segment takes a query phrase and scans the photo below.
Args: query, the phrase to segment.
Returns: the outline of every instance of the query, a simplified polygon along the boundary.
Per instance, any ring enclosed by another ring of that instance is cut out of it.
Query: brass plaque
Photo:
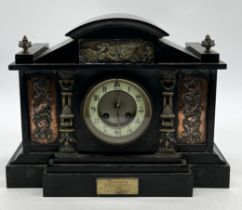
[[[133,177],[117,178],[113,178],[107,177],[109,178],[97,178],[96,181],[96,185],[97,195],[137,195],[139,191],[139,182],[138,178]]]

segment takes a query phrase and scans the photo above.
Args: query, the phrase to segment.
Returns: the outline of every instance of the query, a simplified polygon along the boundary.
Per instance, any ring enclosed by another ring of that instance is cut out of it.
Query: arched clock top
[[[92,21],[78,27],[72,30],[65,35],[74,39],[93,38],[138,38],[157,39],[161,38],[165,36],[169,36],[169,34],[156,26],[150,23],[135,19],[123,18],[114,18],[110,19],[104,19]]]

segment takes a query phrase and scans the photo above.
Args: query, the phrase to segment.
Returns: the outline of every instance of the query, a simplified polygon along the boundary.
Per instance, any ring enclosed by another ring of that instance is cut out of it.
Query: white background
[[[241,50],[242,46],[242,0],[236,0],[156,0],[68,0],[0,0],[0,210],[17,209],[31,210],[36,209],[46,210],[51,209],[91,210],[99,209],[111,210],[158,209],[177,209],[181,210],[186,209],[236,210],[242,208],[242,111],[242,64]],[[5,180],[5,166],[21,140],[18,77],[17,71],[8,71],[8,64],[14,60],[14,55],[18,50],[17,44],[25,33],[33,42],[49,42],[51,46],[65,39],[64,34],[90,18],[109,13],[127,13],[143,17],[151,21],[170,34],[170,40],[183,46],[188,41],[201,41],[208,32],[216,43],[215,50],[221,53],[221,57],[228,65],[228,70],[219,72],[218,78],[215,141],[231,165],[231,189],[194,189],[194,197],[190,198],[42,198],[42,189],[6,189]]]

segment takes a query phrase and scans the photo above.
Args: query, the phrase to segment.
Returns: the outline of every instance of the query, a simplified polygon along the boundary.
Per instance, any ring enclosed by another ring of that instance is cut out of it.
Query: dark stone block
[[[186,43],[186,49],[193,53],[195,55],[199,58],[201,62],[206,63],[206,62],[209,63],[218,63],[219,61],[219,55],[216,51],[212,50],[209,53],[205,52],[205,48],[201,46],[201,43]]]
[[[120,174],[110,173],[71,173],[47,173],[45,172],[43,176],[43,195],[47,197],[53,196],[56,197],[75,196],[79,196],[88,197],[97,196],[96,191],[96,178],[103,177],[137,177],[139,180],[139,192],[137,196],[145,197],[150,196],[192,196],[193,178],[191,172],[185,173],[124,173]],[[115,195],[118,196],[123,196],[121,195]]]
[[[26,53],[20,52],[15,55],[15,58],[16,64],[31,63],[33,63],[36,57],[37,57],[43,53],[48,49],[49,45],[44,43],[35,43],[37,44],[33,44],[28,50],[28,53]]]

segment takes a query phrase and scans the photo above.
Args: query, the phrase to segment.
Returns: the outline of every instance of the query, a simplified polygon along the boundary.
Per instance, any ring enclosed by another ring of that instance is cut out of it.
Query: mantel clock
[[[54,47],[44,43],[31,43],[26,36],[18,43],[23,50],[15,55],[15,61],[9,65],[9,70],[18,70],[19,74],[22,124],[22,142],[6,167],[7,187],[42,187],[44,196],[192,196],[193,187],[229,187],[229,175],[230,167],[214,143],[214,129],[217,69],[226,69],[226,64],[219,59],[219,54],[211,49],[215,42],[207,35],[202,43],[186,43],[186,47],[181,47],[164,38],[169,34],[152,24],[136,18],[115,17],[117,18],[103,18],[86,23],[65,34],[70,38]]]

